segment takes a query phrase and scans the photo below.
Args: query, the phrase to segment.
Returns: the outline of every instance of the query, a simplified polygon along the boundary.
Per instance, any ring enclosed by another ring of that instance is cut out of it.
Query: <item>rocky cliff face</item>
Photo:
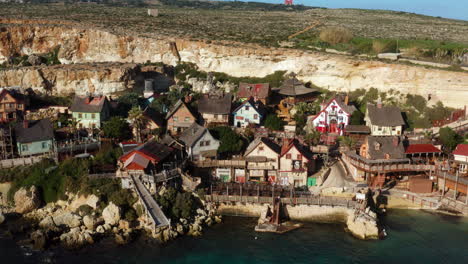
[[[364,60],[340,55],[284,49],[272,49],[251,45],[232,43],[223,43],[209,44],[205,42],[180,39],[157,39],[117,35],[97,29],[87,29],[69,24],[56,25],[59,22],[44,22],[40,25],[30,21],[0,20],[4,26],[0,28],[0,63],[15,54],[45,53],[60,45],[59,60],[64,63],[109,62],[143,63],[147,61],[157,62],[161,61],[168,64],[177,64],[178,57],[170,43],[175,41],[181,60],[196,63],[202,70],[224,72],[234,76],[264,76],[278,70],[295,71],[300,79],[312,82],[320,87],[342,91],[373,87],[385,91],[393,89],[403,93],[419,94],[426,97],[430,94],[434,102],[440,100],[449,106],[460,107],[465,105],[468,94],[468,74],[464,72],[456,72],[406,65]]]
[[[83,95],[88,92],[91,93],[108,94],[123,91],[133,87],[135,78],[140,68],[135,64],[108,64],[86,65],[72,64],[70,65],[64,65],[28,67],[15,68],[4,70],[0,70],[0,87],[20,86],[33,89],[40,92],[45,92],[57,95],[67,95],[73,93]]]

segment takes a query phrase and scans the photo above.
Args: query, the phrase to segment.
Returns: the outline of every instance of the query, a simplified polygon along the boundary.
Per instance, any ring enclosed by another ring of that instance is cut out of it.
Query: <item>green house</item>
[[[108,120],[110,116],[110,106],[109,102],[105,96],[88,97],[82,97],[76,96],[70,109],[73,119],[77,121],[78,128],[86,128],[91,129],[96,128],[100,128],[103,122]]]
[[[24,121],[16,124],[15,129],[15,135],[18,153],[21,156],[39,155],[48,153],[54,151],[54,136],[53,125],[51,121],[47,119],[41,119],[43,120]]]

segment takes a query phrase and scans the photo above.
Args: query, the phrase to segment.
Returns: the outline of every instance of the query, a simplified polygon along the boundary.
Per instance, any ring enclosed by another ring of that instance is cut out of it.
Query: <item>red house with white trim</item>
[[[321,110],[311,121],[313,126],[322,133],[333,133],[343,135],[345,127],[349,124],[352,113],[357,110],[353,105],[348,105],[348,96],[345,97],[341,96],[336,96],[326,104],[322,105]]]

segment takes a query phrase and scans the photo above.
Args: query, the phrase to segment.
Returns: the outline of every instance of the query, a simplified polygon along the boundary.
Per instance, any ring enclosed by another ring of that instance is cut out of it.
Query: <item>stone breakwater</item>
[[[15,54],[26,55],[48,52],[59,46],[59,60],[63,63],[120,62],[132,63],[159,62],[174,65],[178,62],[178,55],[183,61],[192,62],[198,65],[201,70],[224,72],[237,77],[248,76],[261,77],[279,70],[294,71],[302,81],[310,81],[321,87],[345,92],[361,88],[368,89],[372,87],[384,91],[394,90],[404,94],[418,94],[426,97],[430,94],[434,103],[439,100],[452,107],[463,107],[466,103],[465,99],[468,95],[468,73],[442,70],[438,69],[368,60],[344,55],[276,48],[267,48],[251,44],[224,42],[209,43],[205,41],[195,41],[168,37],[153,38],[113,34],[100,29],[84,28],[70,23],[35,21],[9,20],[0,20],[0,64]],[[170,47],[173,41],[177,45],[178,54]]]
[[[355,212],[354,210],[342,207],[321,206],[315,205],[300,205],[296,206],[286,205],[285,210],[290,219],[295,221],[329,223],[341,223],[345,224],[347,230],[356,237],[362,239],[374,239],[378,238],[379,232],[376,215],[372,217],[361,215],[355,217]],[[260,217],[269,205],[265,204],[245,204],[239,203],[229,204],[221,203],[217,209],[219,214],[223,215],[257,217]]]
[[[216,212],[216,208],[202,201],[202,206],[188,219],[178,219],[169,226],[155,229],[142,210],[143,206],[138,202],[132,205],[136,212],[141,212],[137,219],[131,220],[124,214],[122,208],[111,202],[104,207],[98,196],[92,195],[75,195],[68,192],[69,199],[43,205],[40,200],[38,189],[34,187],[22,188],[15,193],[14,198],[15,207],[0,212],[0,224],[14,237],[26,235],[26,239],[21,241],[22,244],[29,245],[36,249],[44,249],[53,244],[59,244],[65,248],[74,249],[83,247],[92,244],[104,237],[114,237],[116,244],[125,244],[131,242],[138,234],[145,234],[149,237],[163,243],[183,235],[200,236],[204,228],[221,222],[222,218]],[[14,213],[21,214],[21,218],[16,218]]]

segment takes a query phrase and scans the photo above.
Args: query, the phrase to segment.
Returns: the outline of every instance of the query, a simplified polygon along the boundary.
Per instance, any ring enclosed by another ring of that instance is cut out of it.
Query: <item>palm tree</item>
[[[134,129],[136,134],[136,138],[137,142],[141,142],[141,130],[145,123],[144,118],[144,112],[139,108],[141,107],[133,107],[128,113],[128,118]]]

